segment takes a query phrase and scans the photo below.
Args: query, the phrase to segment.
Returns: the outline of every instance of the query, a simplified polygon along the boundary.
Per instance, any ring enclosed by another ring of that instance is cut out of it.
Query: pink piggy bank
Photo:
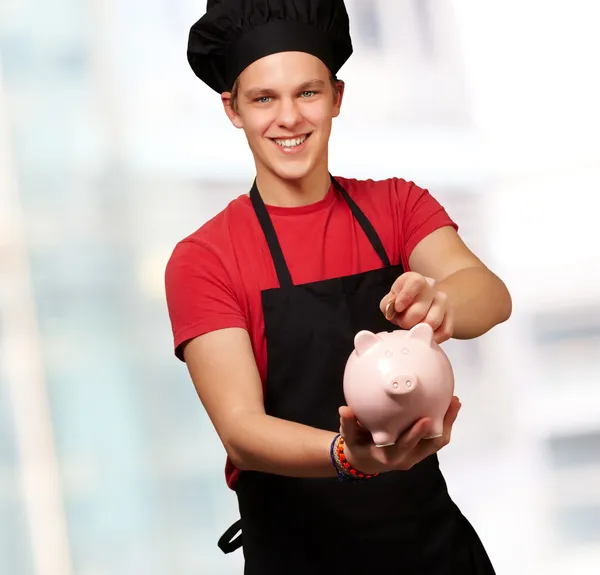
[[[347,405],[352,408],[361,425],[371,432],[374,443],[379,447],[394,445],[399,435],[423,417],[432,418],[432,427],[429,439],[443,435],[443,419],[450,405],[454,391],[454,374],[449,360],[444,352],[433,340],[433,330],[428,324],[420,323],[408,331],[381,332],[377,334],[367,331],[360,331],[354,338],[355,349],[350,356],[345,367],[343,386]]]

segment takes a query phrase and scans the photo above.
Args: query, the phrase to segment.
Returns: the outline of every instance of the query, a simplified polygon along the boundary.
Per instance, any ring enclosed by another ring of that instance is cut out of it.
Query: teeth
[[[287,148],[291,148],[296,147],[300,145],[307,139],[307,135],[298,138],[292,139],[275,139],[274,141],[280,146]]]

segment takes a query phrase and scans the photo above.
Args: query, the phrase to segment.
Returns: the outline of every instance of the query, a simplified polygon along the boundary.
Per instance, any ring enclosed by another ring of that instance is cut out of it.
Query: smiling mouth
[[[299,137],[286,139],[272,138],[272,141],[279,146],[285,149],[292,149],[296,148],[300,146],[309,138],[311,134],[310,133]]]

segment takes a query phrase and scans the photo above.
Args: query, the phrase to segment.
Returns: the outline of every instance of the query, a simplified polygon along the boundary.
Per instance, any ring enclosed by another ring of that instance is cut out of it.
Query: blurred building
[[[162,285],[164,266],[176,242],[199,226],[252,184],[253,164],[242,134],[230,127],[217,97],[195,79],[184,58],[187,32],[205,4],[194,1],[4,2],[0,14],[0,573],[9,575],[240,574],[241,552],[226,558],[216,547],[217,536],[237,518],[236,497],[224,487],[224,452],[200,404],[184,366],[175,361]],[[547,8],[543,27],[531,2],[476,3],[465,0],[348,0],[356,53],[340,75],[348,84],[343,114],[333,127],[331,172],[355,178],[403,177],[429,189],[448,209],[468,244],[508,282],[516,302],[512,321],[476,341],[447,343],[463,407],[451,446],[440,456],[452,494],[481,535],[500,575],[595,574],[600,563],[600,402],[599,398],[600,276],[594,229],[600,174],[600,153],[588,136],[600,129],[597,105],[600,95],[580,61],[597,52],[591,4],[569,3],[572,21],[565,21],[566,3]],[[577,91],[556,87],[556,67]],[[553,42],[559,23],[566,46]],[[534,46],[528,33],[536,22]]]

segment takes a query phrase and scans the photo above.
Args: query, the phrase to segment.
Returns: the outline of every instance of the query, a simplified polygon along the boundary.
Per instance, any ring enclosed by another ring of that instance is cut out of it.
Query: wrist
[[[352,446],[347,444],[344,438],[344,449],[345,457],[352,467],[359,469],[364,473],[371,475],[377,475],[386,471],[387,471],[380,463],[371,457],[365,457],[364,453],[369,451],[367,446],[362,448],[355,446],[353,451]]]
[[[337,435],[332,441],[330,451],[330,455],[332,463],[336,471],[338,479],[342,481],[361,482],[372,478],[378,475],[378,473],[369,473],[355,467],[348,457],[348,450],[344,439],[341,435]]]

